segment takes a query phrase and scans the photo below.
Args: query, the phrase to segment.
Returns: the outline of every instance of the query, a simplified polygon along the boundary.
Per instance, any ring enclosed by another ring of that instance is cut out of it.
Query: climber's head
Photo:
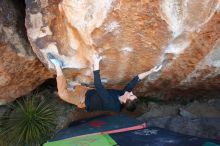
[[[126,91],[123,95],[119,97],[119,99],[122,105],[123,103],[124,106],[127,110],[132,112],[133,111],[137,108],[136,107],[138,100],[137,96],[136,96],[131,92]]]

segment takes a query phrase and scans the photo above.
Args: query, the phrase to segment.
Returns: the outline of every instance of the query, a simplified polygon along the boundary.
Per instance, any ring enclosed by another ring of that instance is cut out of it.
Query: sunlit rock
[[[101,63],[101,73],[107,87],[116,88],[122,88],[131,78],[139,73],[146,71],[158,64],[162,64],[163,68],[160,72],[152,74],[142,82],[139,85],[135,90],[137,94],[143,96],[152,95],[156,95],[165,97],[198,95],[200,97],[205,96],[206,91],[218,92],[220,82],[219,77],[219,53],[220,23],[219,0],[159,0],[155,1],[147,0],[88,0],[59,0],[55,1],[45,0],[26,0],[26,25],[28,37],[34,51],[38,57],[48,68],[53,69],[53,66],[46,57],[47,52],[51,52],[58,58],[64,62],[65,70],[65,74],[69,79],[88,84],[93,82],[91,66],[92,68],[92,62],[91,57],[95,52],[104,57]]]

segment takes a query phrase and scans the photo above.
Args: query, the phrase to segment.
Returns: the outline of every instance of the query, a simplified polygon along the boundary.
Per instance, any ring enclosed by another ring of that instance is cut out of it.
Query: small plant
[[[0,136],[3,142],[9,144],[7,145],[26,146],[36,146],[41,144],[48,140],[48,139],[51,135],[55,129],[56,123],[57,110],[55,105],[45,100],[38,101],[35,99],[40,98],[35,94],[32,95],[19,100],[17,100],[12,104],[8,107],[10,107],[10,111],[6,113],[5,114],[5,115],[1,117],[0,122]]]

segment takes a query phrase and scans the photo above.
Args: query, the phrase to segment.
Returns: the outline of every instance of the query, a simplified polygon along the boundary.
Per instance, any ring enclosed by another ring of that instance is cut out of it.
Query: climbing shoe
[[[62,69],[63,65],[63,62],[60,60],[56,58],[55,57],[52,53],[47,53],[47,58],[55,65],[57,65],[61,67]]]

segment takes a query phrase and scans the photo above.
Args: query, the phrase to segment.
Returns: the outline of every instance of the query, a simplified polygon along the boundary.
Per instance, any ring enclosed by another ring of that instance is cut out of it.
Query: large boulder
[[[49,68],[53,70],[53,66],[48,60],[46,56],[47,52],[51,52],[57,57],[64,61],[65,73],[68,79],[90,84],[93,81],[92,76],[92,54],[98,53],[104,57],[101,63],[101,73],[103,81],[107,87],[120,89],[134,76],[159,64],[163,65],[162,70],[158,73],[154,73],[139,84],[135,91],[139,96],[156,95],[163,95],[163,97],[198,95],[200,97],[213,94],[213,96],[218,95],[220,81],[219,77],[220,69],[220,23],[219,0],[153,0],[60,0],[26,0],[26,25],[28,37],[34,51],[40,60]]]
[[[17,0],[1,0],[0,3],[0,63],[0,105],[12,101],[17,98],[28,93],[34,89],[39,85],[46,79],[53,75],[43,65],[37,58],[34,54],[28,41],[27,37],[24,22],[25,16],[25,5],[23,1]]]

